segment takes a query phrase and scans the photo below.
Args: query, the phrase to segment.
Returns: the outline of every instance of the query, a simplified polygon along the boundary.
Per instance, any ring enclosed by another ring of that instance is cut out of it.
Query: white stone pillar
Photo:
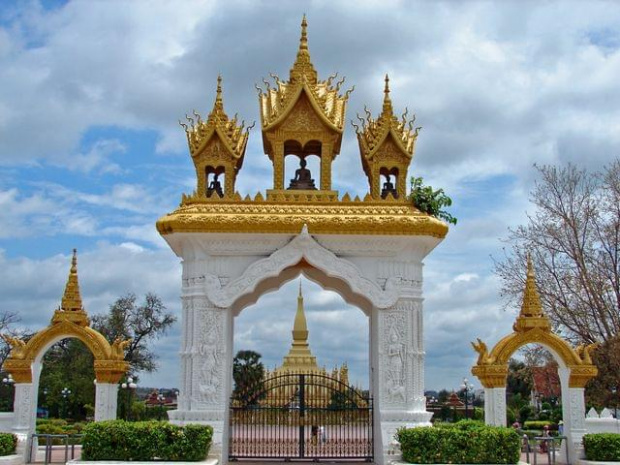
[[[507,422],[506,409],[506,387],[497,387],[495,388],[485,388],[485,422],[487,425],[500,426],[506,426]]]
[[[98,382],[94,385],[96,386],[95,401],[95,421],[113,420],[117,418],[118,383],[106,383]]]
[[[400,298],[395,305],[386,309],[374,309],[376,316],[373,320],[376,327],[372,334],[372,345],[376,353],[373,371],[374,404],[381,426],[381,449],[376,458],[386,463],[394,458],[398,451],[394,451],[394,434],[399,427],[430,426],[431,413],[426,411],[426,404],[424,394],[424,355],[422,333],[422,299],[417,297]]]
[[[182,385],[180,393],[178,410],[169,412],[170,420],[176,424],[197,423],[212,425],[214,432],[210,455],[218,458],[222,464],[227,461],[228,450],[224,433],[224,426],[227,422],[232,381],[233,340],[232,335],[232,315],[229,309],[217,307],[200,290],[189,288],[184,290],[183,305],[183,319],[181,361],[182,359]]]
[[[37,399],[34,390],[34,383],[16,383],[15,386],[14,409],[15,419],[15,424],[13,428],[15,432],[31,434],[34,433],[36,424],[36,405]]]
[[[586,433],[584,388],[578,388],[572,387],[568,389],[568,395],[562,398],[563,406],[563,411],[564,431],[567,438],[567,449],[568,455],[566,463],[576,463],[578,459],[583,458],[583,448],[582,441],[583,437]]]

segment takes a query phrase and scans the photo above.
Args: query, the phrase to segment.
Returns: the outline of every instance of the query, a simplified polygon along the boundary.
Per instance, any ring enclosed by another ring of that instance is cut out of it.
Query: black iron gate
[[[334,378],[313,374],[288,374],[270,378],[256,385],[247,387],[244,392],[236,392],[231,400],[229,455],[230,460],[248,459],[319,460],[349,459],[373,461],[373,429],[372,398]]]

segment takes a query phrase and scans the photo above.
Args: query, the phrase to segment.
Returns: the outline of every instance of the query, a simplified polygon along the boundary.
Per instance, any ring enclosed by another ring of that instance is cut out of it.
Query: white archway
[[[336,292],[348,303],[358,307],[369,317],[370,335],[370,386],[374,398],[375,448],[375,461],[381,464],[392,446],[393,436],[398,427],[430,424],[431,413],[427,412],[424,394],[424,353],[422,333],[422,259],[440,240],[429,237],[419,237],[414,240],[405,237],[383,238],[360,236],[312,236],[305,227],[296,236],[232,234],[224,236],[206,235],[196,241],[194,237],[164,236],[183,259],[183,304],[182,381],[178,410],[169,413],[171,420],[178,423],[201,422],[214,426],[214,451],[226,463],[228,432],[228,404],[232,388],[232,373],[234,318],[244,308],[256,302],[260,296],[275,289],[301,274],[325,288]],[[398,385],[387,381],[387,367],[402,371],[402,384]]]

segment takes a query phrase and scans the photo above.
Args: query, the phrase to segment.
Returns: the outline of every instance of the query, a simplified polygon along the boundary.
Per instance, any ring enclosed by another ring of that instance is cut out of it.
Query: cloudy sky
[[[355,89],[349,100],[348,119],[368,106],[374,114],[380,112],[384,73],[390,73],[394,107],[414,111],[422,129],[409,175],[422,176],[430,185],[444,187],[454,201],[453,213],[460,222],[425,262],[426,388],[455,388],[476,359],[468,341],[480,337],[492,344],[510,330],[515,311],[504,311],[491,257],[500,257],[508,228],[525,221],[529,192],[537,175],[532,165],[572,163],[594,170],[620,155],[620,2],[456,2],[318,1],[314,2],[208,1],[119,1],[4,0],[0,8],[0,311],[18,311],[23,326],[34,329],[46,326],[63,293],[72,247],[78,247],[81,288],[86,308],[91,313],[103,312],[122,294],[156,292],[172,312],[180,314],[180,262],[155,231],[155,219],[177,207],[182,192],[191,193],[196,182],[184,135],[176,121],[195,108],[204,115],[213,104],[217,74],[222,73],[226,111],[250,122],[259,119],[255,84],[274,72],[285,78],[295,58],[302,13],[308,14],[310,54],[322,79],[337,70]],[[321,364],[328,367],[348,361],[355,382],[367,384],[367,321],[360,310],[348,307],[340,297],[304,281],[312,347]],[[276,364],[288,349],[295,308],[296,282],[290,282],[243,312],[236,322],[236,347],[261,351],[268,367]],[[335,189],[362,195],[368,190],[352,128],[347,129],[340,156],[333,165]],[[271,166],[262,149],[259,130],[252,131],[238,188],[242,195],[271,188]],[[178,386],[179,325],[156,344],[161,370],[141,377],[142,386]]]

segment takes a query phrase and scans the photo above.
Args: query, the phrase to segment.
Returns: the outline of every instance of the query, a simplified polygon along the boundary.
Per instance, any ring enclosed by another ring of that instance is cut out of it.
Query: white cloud
[[[0,165],[13,169],[0,172],[0,236],[4,248],[26,238],[41,244],[52,235],[56,240],[46,258],[34,258],[22,248],[1,258],[6,309],[24,308],[25,322],[36,322],[35,312],[56,307],[66,274],[66,243],[81,239],[89,245],[80,258],[85,280],[96,270],[84,293],[90,308],[102,309],[126,290],[163,292],[173,308],[179,306],[179,263],[153,226],[155,218],[175,208],[181,193],[193,190],[195,182],[184,135],[175,121],[194,108],[204,113],[212,107],[216,74],[223,73],[226,110],[250,121],[259,119],[254,83],[273,70],[285,77],[295,56],[301,14],[296,3],[213,2],[201,1],[170,2],[162,1],[131,1],[120,10],[115,2],[72,2],[47,12],[35,1],[18,3],[4,9],[0,37]],[[430,185],[444,187],[454,201],[459,223],[427,260],[425,276],[428,387],[447,387],[456,370],[467,371],[475,355],[467,342],[479,336],[490,342],[509,329],[514,315],[502,311],[489,254],[497,254],[507,227],[524,222],[528,194],[535,175],[531,164],[574,162],[594,169],[620,154],[620,96],[616,83],[620,70],[620,5],[612,2],[582,3],[544,2],[523,7],[522,2],[390,3],[367,1],[352,10],[346,2],[319,2],[308,5],[310,51],[321,78],[337,70],[357,87],[349,102],[349,120],[367,104],[375,115],[381,110],[383,73],[390,72],[394,107],[402,111],[407,105],[423,127],[410,174],[423,177]],[[367,371],[367,323],[361,311],[349,308],[333,294],[309,287],[306,296],[309,323],[319,325],[312,342],[316,355],[350,357],[356,373]],[[292,285],[265,297],[238,318],[237,336],[275,361],[288,348],[290,327],[283,311],[295,311],[296,288]],[[335,188],[363,196],[367,189],[353,132],[349,127],[333,167]],[[237,187],[244,196],[271,187],[272,165],[263,153],[259,129],[253,130]],[[100,128],[153,132],[156,154],[136,153],[120,135],[96,137]],[[176,384],[177,332],[158,346],[166,358],[161,373],[142,380],[156,384]],[[71,176],[44,176],[49,166]],[[141,157],[139,168],[129,162]]]

